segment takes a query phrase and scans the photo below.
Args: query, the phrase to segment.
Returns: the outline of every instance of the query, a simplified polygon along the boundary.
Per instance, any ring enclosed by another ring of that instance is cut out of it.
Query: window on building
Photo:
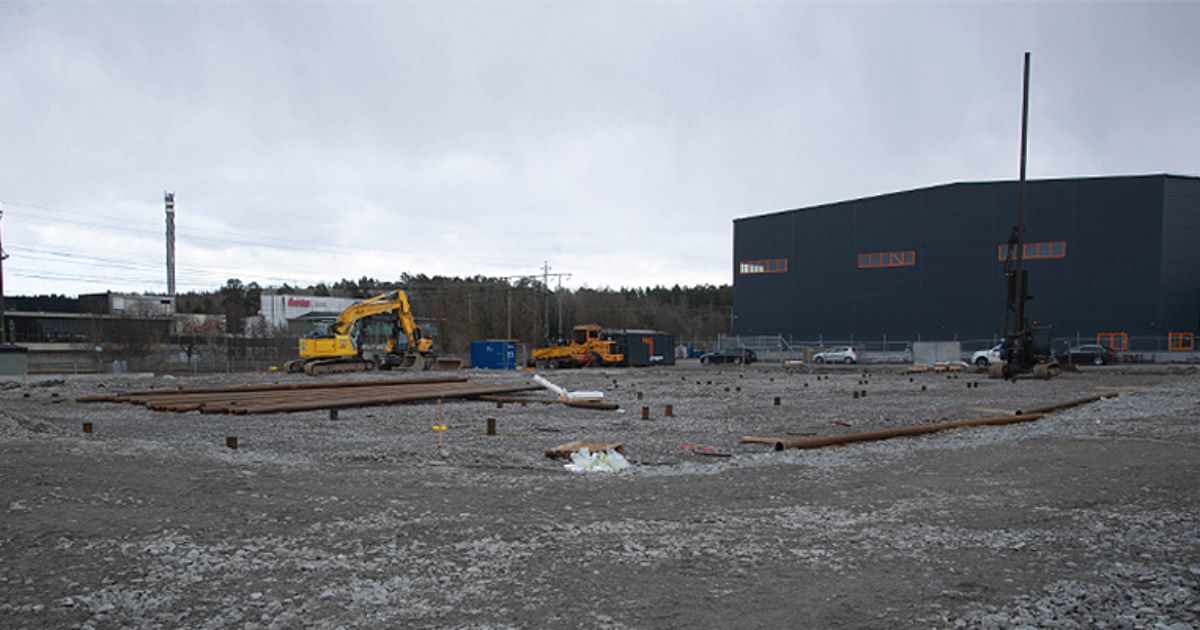
[[[1065,258],[1066,245],[1064,241],[1051,241],[1047,242],[1032,242],[1024,244],[1024,260],[1051,259],[1058,259]],[[1009,248],[1007,244],[1002,244],[998,246],[998,260],[1003,261],[1006,259]]]
[[[858,268],[862,269],[873,268],[887,268],[892,267],[915,266],[915,260],[916,258],[914,250],[900,250],[895,251],[864,253],[858,254],[857,263]]]
[[[1190,332],[1169,332],[1168,338],[1169,342],[1169,349],[1172,351],[1190,351],[1194,350],[1195,344],[1195,340],[1194,333]]]
[[[771,273],[782,273],[788,271],[788,260],[785,258],[777,258],[775,259],[768,259],[745,261],[739,262],[739,274],[744,275]]]
[[[1103,333],[1098,333],[1096,339],[1097,344],[1109,347],[1116,351],[1123,352],[1128,350],[1128,337],[1127,333],[1121,332],[1105,332]]]

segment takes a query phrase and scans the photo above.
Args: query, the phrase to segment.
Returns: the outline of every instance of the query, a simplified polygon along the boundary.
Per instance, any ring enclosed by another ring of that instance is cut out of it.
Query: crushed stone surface
[[[1200,624],[1200,375],[1193,365],[1085,368],[1049,381],[996,382],[976,373],[907,375],[894,367],[836,366],[788,371],[777,365],[709,369],[692,362],[664,369],[554,371],[546,376],[569,389],[603,391],[620,411],[593,411],[556,405],[444,401],[444,445],[437,446],[435,405],[422,403],[341,410],[335,422],[323,411],[244,416],[157,412],[129,404],[76,402],[78,397],[126,391],[314,381],[302,375],[236,374],[189,377],[57,379],[0,382],[0,626],[8,628],[222,628],[366,627],[535,628],[543,627],[1192,628]],[[999,415],[1106,392],[1119,396],[1051,414],[1038,422],[966,429],[825,449],[774,452],[741,436],[796,438]],[[612,475],[572,474],[542,454],[546,448],[580,438],[622,442],[632,467]],[[463,371],[484,382],[523,382],[530,374]],[[690,445],[710,445],[725,458],[693,454]],[[496,418],[500,435],[485,436],[486,419]],[[238,436],[239,450],[225,448],[226,436]]]

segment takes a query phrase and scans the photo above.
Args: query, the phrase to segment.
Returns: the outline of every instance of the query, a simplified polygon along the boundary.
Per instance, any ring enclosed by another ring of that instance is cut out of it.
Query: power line
[[[23,246],[13,246],[14,251],[29,252],[21,258],[27,259],[31,258],[76,265],[100,263],[121,268],[136,270],[152,270],[157,271],[160,266],[133,260],[80,254]],[[245,269],[237,270],[219,267],[198,268],[194,267],[179,267],[178,269],[189,274],[224,278],[242,276],[291,283],[320,281],[312,278],[301,279],[294,277],[280,277],[254,273],[247,273]]]
[[[228,245],[232,244],[253,247],[262,247],[310,253],[317,252],[340,254],[383,253],[392,257],[402,254],[426,259],[430,257],[422,254],[353,245],[344,245],[333,243],[315,243],[308,241],[268,235],[193,227],[179,227],[178,234],[193,240]],[[160,229],[148,227],[157,224],[144,220],[113,216],[100,213],[53,208],[40,205],[0,200],[1,203],[22,208],[36,209],[46,213],[86,217],[90,220],[55,218],[59,222],[89,227],[97,227],[119,232],[150,235],[157,238],[161,236]],[[531,266],[534,262],[511,259],[458,257],[459,260],[507,267]],[[120,224],[95,221],[96,217],[112,220]],[[37,218],[45,218],[18,210],[17,214],[31,215]],[[146,228],[131,227],[130,223],[146,225]],[[218,236],[204,236],[204,231]]]
[[[32,279],[65,281],[106,286],[110,287],[116,284],[155,284],[159,282],[159,278],[147,279],[115,278],[109,275],[101,276],[86,274],[50,274],[24,271],[20,270],[14,271],[5,269],[5,274],[13,276]],[[207,283],[180,283],[185,286],[200,288],[211,286]]]

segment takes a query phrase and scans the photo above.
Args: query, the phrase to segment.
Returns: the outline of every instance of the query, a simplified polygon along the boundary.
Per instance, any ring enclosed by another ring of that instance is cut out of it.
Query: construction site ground
[[[622,627],[637,628],[1196,627],[1200,613],[1200,379],[1195,366],[1100,367],[1045,381],[1002,382],[969,372],[904,374],[902,366],[841,366],[788,372],[778,365],[703,367],[690,362],[670,368],[558,371],[547,376],[572,390],[601,390],[620,411],[473,401],[443,403],[444,445],[437,446],[436,404],[421,403],[323,411],[238,416],[159,412],[128,404],[76,402],[77,397],[137,389],[223,386],[315,380],[302,375],[250,374],[170,378],[31,379],[0,384],[0,628],[442,627],[459,628]],[[1058,412],[1032,423],[967,429],[832,448],[775,452],[762,445],[738,443],[742,436],[795,438],[994,415],[1114,391],[1118,397]],[[570,473],[542,451],[577,438],[621,441],[632,467],[617,474]],[[530,373],[463,371],[475,382],[524,382]],[[687,445],[706,445],[729,457],[694,454]],[[496,418],[499,435],[485,436],[486,419]]]

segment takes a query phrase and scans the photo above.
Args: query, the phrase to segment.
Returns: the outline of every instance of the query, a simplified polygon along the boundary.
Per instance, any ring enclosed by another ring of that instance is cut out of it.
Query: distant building
[[[342,311],[359,300],[348,298],[321,296],[263,293],[260,298],[260,310],[266,329],[270,331],[284,331],[293,335],[298,335],[308,331],[316,320],[336,318]]]
[[[35,372],[93,370],[108,357],[104,348],[120,343],[120,339],[135,336],[164,341],[175,331],[174,298],[167,296],[146,296],[107,292],[70,298],[62,296],[7,297],[5,315],[12,340],[28,349],[29,369]]]
[[[108,292],[93,294],[83,294],[79,295],[79,301],[85,312],[101,314],[146,316],[151,317],[164,316],[169,317],[176,312],[174,297],[165,295],[141,295]]]
[[[1005,284],[1003,278],[1005,245],[1017,220],[1018,183],[1014,181],[950,184],[742,218],[734,221],[734,333],[742,335],[782,335],[802,339],[987,339],[1004,334]],[[1200,178],[1160,174],[1154,175],[1034,180],[1026,183],[1025,268],[1029,270],[1029,319],[1052,326],[1052,336],[1103,340],[1117,346],[1132,336],[1167,338],[1182,348],[1200,331]]]

